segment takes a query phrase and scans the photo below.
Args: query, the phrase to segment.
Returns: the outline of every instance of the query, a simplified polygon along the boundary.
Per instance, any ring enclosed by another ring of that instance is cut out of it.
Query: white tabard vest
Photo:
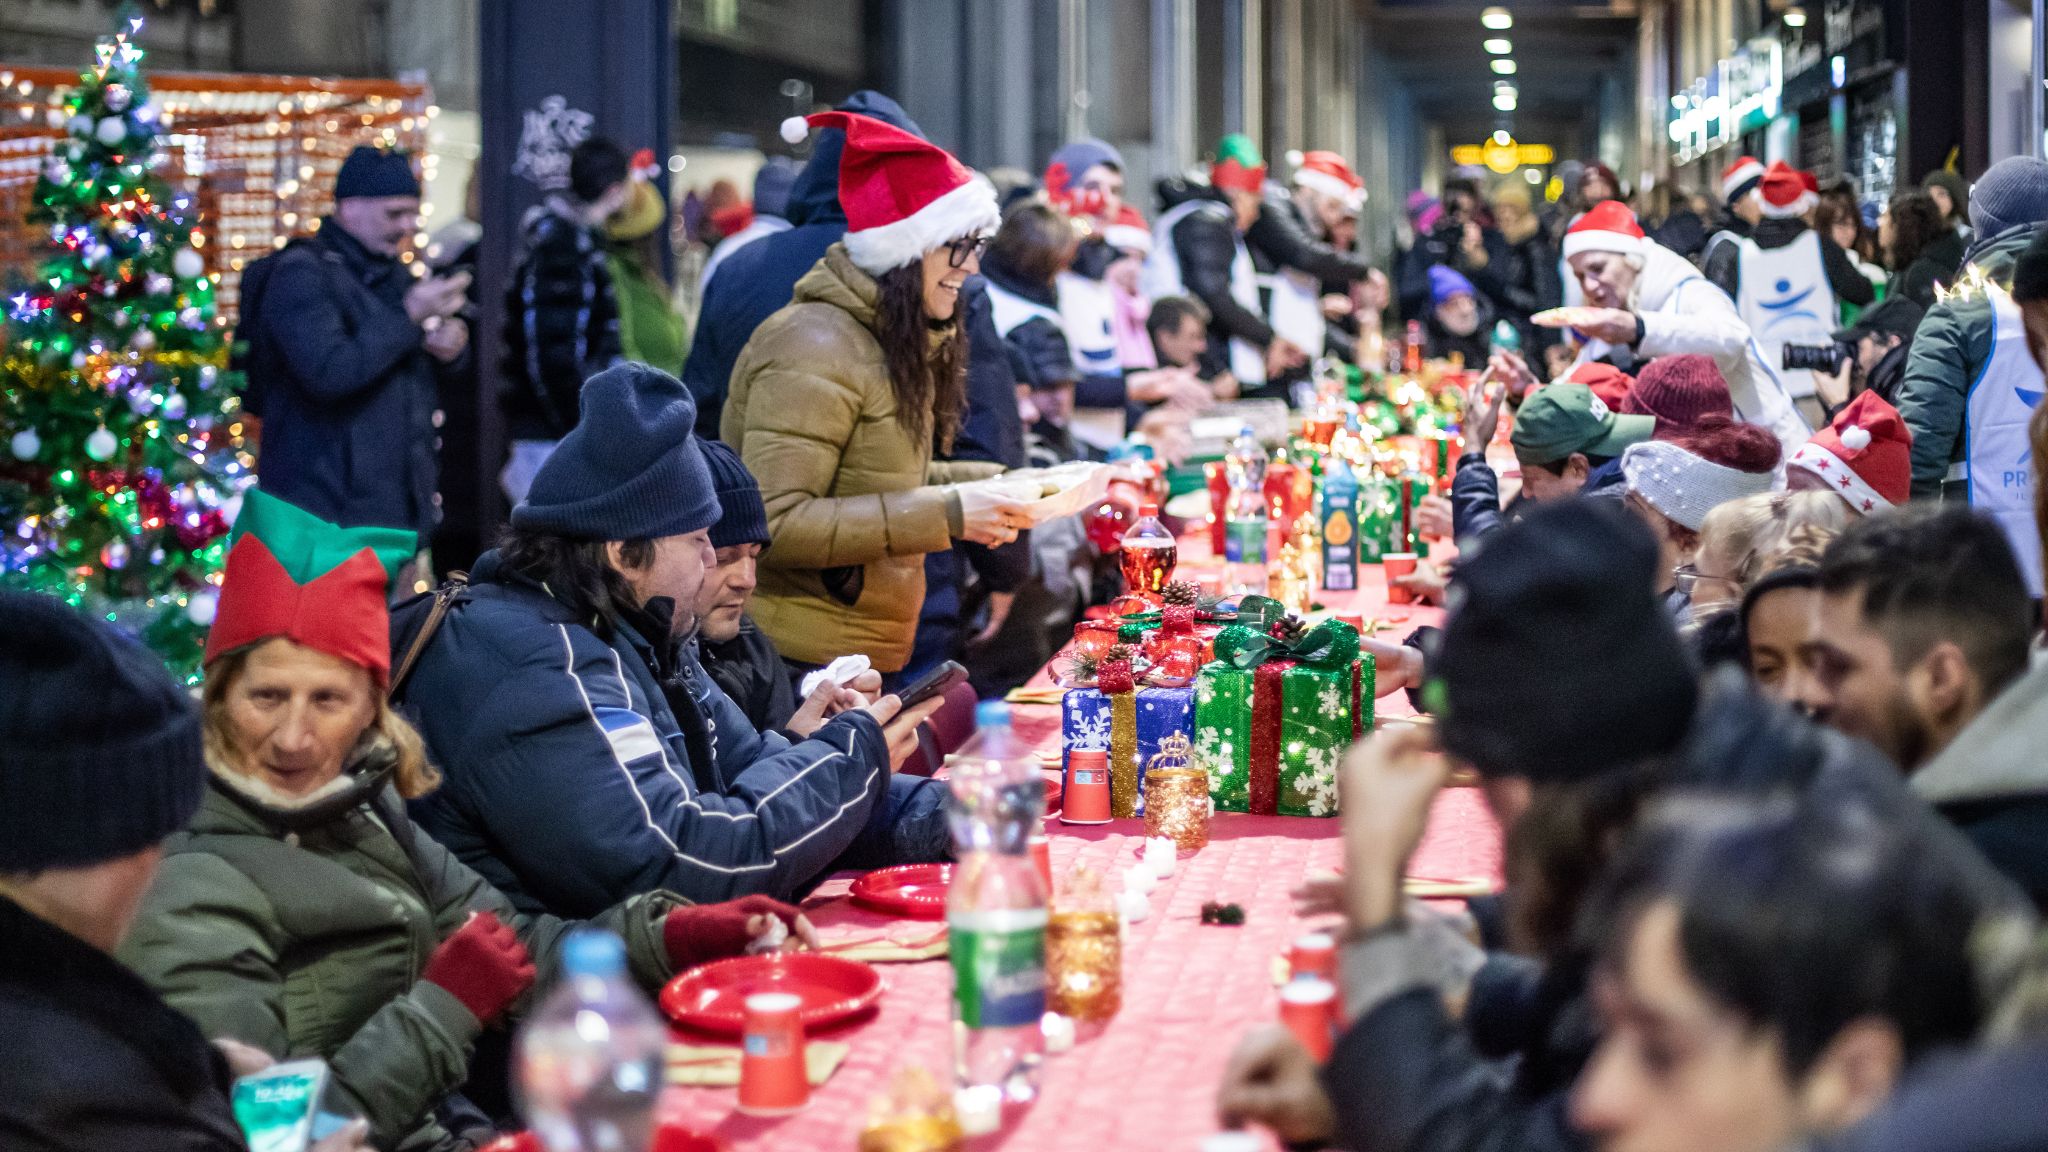
[[[2044,376],[2029,352],[2019,309],[2007,292],[1990,283],[1986,289],[1996,321],[1993,350],[1968,394],[1964,445],[1970,504],[1992,515],[2004,529],[2035,597],[2043,594],[2043,577],[2040,540],[2033,499],[2034,470],[2038,463],[2032,459],[2027,427],[2044,394]]]
[[[1017,295],[1000,287],[991,281],[986,281],[986,289],[991,307],[991,319],[999,335],[1007,339],[1014,329],[1035,318],[1045,319],[1057,328],[1063,327],[1060,313],[1046,306]]]
[[[1084,377],[1118,373],[1121,369],[1114,328],[1115,302],[1110,284],[1071,272],[1062,272],[1057,276],[1056,285],[1060,325],[1067,338],[1076,370]]]
[[[1259,277],[1269,287],[1267,317],[1276,334],[1299,348],[1312,360],[1323,355],[1326,341],[1326,320],[1322,312],[1320,280],[1298,269],[1284,266],[1269,276]]]
[[[1187,294],[1172,236],[1173,228],[1194,211],[1211,210],[1228,215],[1230,208],[1214,201],[1197,199],[1184,202],[1163,214],[1155,225],[1153,250],[1146,262],[1142,282],[1147,296],[1155,301],[1163,296]],[[1256,269],[1241,236],[1235,238],[1235,252],[1230,269],[1231,295],[1238,304],[1255,314],[1262,314]],[[1234,337],[1229,344],[1229,369],[1240,384],[1247,387],[1262,384],[1266,381],[1263,350]]]
[[[1837,302],[1826,276],[1818,233],[1808,229],[1783,248],[1765,249],[1749,238],[1739,239],[1739,311],[1763,354],[1766,364],[1775,370],[1793,398],[1815,394],[1812,371],[1783,369],[1782,350],[1786,344],[1827,345],[1840,317]]]

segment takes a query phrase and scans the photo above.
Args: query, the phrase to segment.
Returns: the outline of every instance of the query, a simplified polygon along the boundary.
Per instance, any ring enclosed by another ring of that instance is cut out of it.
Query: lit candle
[[[1170,877],[1174,874],[1177,859],[1178,847],[1172,839],[1167,837],[1153,837],[1146,841],[1143,860],[1146,867],[1158,878],[1162,879]]]

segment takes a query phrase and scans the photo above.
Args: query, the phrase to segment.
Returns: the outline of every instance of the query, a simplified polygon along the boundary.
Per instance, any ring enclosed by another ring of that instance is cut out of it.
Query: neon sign
[[[1779,114],[1783,89],[1784,64],[1781,45],[1776,39],[1759,39],[1717,65],[1716,77],[1699,79],[1688,92],[1673,97],[1674,114],[1668,129],[1678,163],[1685,164],[1737,140],[1742,134],[1770,122]]]

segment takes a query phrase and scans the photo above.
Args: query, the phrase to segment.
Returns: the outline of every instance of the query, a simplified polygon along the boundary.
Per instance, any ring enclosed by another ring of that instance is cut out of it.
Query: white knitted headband
[[[1773,490],[1775,486],[1775,473],[1749,473],[1712,462],[1669,442],[1651,441],[1629,446],[1622,455],[1622,470],[1628,487],[1671,520],[1695,532],[1701,528],[1708,513],[1720,504]]]

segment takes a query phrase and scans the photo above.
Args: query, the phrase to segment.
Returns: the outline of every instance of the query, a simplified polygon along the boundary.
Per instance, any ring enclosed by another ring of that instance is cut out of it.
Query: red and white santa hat
[[[1910,499],[1910,450],[1913,436],[1896,409],[1873,391],[1864,391],[1837,413],[1829,426],[1819,431],[1794,452],[1787,466],[1802,469],[1818,477],[1860,513],[1866,514],[1905,503]]]
[[[1120,206],[1117,216],[1103,228],[1102,237],[1112,248],[1149,254],[1152,248],[1152,234],[1142,214],[1130,204],[1125,203]]]
[[[855,266],[876,276],[914,261],[953,240],[993,230],[1001,221],[993,187],[946,151],[917,136],[875,118],[836,110],[785,119],[781,129],[785,141],[801,143],[810,128],[840,128],[847,136],[840,160],[839,200],[849,223],[843,242]]]
[[[1296,185],[1314,190],[1339,201],[1352,213],[1360,212],[1366,198],[1366,191],[1362,180],[1339,154],[1331,151],[1315,150],[1298,154],[1297,166],[1292,178]]]
[[[1765,171],[1759,186],[1763,216],[1780,219],[1802,216],[1817,203],[1817,182],[1811,175],[1792,168],[1781,160],[1773,162]]]
[[[1761,161],[1752,156],[1745,155],[1739,157],[1722,171],[1721,178],[1721,189],[1724,202],[1731,206],[1756,188],[1765,172],[1765,167]]]
[[[1640,258],[1648,252],[1648,241],[1633,212],[1621,201],[1607,200],[1594,206],[1569,227],[1562,242],[1562,255],[1567,258],[1582,252],[1611,252]]]

